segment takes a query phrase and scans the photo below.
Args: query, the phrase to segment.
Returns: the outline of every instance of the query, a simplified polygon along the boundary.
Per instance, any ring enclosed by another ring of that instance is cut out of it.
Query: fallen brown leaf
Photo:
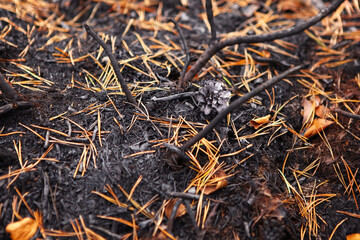
[[[310,100],[308,100],[305,98],[302,103],[303,105],[303,114],[302,112],[303,118],[303,125],[307,123],[312,122],[314,115],[315,110],[319,105],[320,107],[321,100],[319,96],[312,96]]]
[[[13,240],[30,240],[34,235],[37,231],[38,227],[38,223],[34,219],[27,217],[19,221],[10,223],[6,227],[6,232],[10,233],[10,238]]]
[[[261,117],[250,121],[250,124],[256,129],[257,129],[264,124],[266,124],[268,121],[269,123],[270,115],[266,115],[268,116]]]
[[[178,199],[179,198],[174,198],[176,199],[171,199],[167,205],[166,204],[165,210],[165,214],[167,218],[170,218],[172,212],[175,204]],[[175,218],[183,216],[186,212],[186,207],[182,204],[180,204],[176,213]]]
[[[319,133],[322,130],[334,123],[333,121],[328,120],[320,118],[316,119],[315,119],[310,127],[307,129],[303,135],[304,137],[308,138]]]
[[[346,236],[346,240],[360,240],[360,233],[353,233],[355,234],[351,234]]]
[[[221,169],[220,168],[216,174],[214,174],[214,179],[219,179],[216,183],[216,185],[205,186],[204,193],[206,195],[208,195],[226,186],[227,186],[228,181],[225,179],[229,176]]]

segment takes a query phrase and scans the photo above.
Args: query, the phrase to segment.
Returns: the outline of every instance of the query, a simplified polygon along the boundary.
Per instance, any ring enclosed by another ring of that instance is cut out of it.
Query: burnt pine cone
[[[211,111],[215,110],[218,112],[222,111],[224,109],[228,106],[231,94],[231,92],[225,89],[225,88],[221,82],[212,80],[210,80],[205,82],[204,87],[200,88],[196,96],[200,109],[204,112],[205,116],[211,113]]]

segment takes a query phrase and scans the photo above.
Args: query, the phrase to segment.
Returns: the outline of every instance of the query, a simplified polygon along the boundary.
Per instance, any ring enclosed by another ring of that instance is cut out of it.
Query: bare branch
[[[129,102],[135,105],[137,105],[137,103],[135,99],[132,95],[122,75],[121,75],[118,63],[115,58],[111,51],[110,47],[106,45],[104,41],[93,31],[91,27],[86,24],[83,25],[85,29],[88,33],[90,35],[101,45],[108,56],[110,60],[116,76],[120,83],[122,89],[126,95],[127,98]]]
[[[188,47],[183,33],[179,25],[175,20],[170,18],[168,21],[172,22],[175,26],[180,35],[181,42],[182,42],[183,51],[184,51],[186,56],[185,57],[185,62],[183,68],[181,72],[180,79],[178,83],[178,88],[181,88],[184,78],[186,72],[188,67],[191,60],[190,53],[188,49]]]
[[[214,55],[225,47],[237,44],[246,43],[253,43],[273,41],[274,40],[279,39],[297,34],[314,25],[330,14],[337,9],[344,0],[334,0],[328,8],[322,10],[315,16],[311,18],[306,22],[290,28],[285,30],[280,31],[267,34],[242,36],[223,40],[212,45],[207,49],[203,53],[196,62],[186,74],[184,78],[183,84],[190,82],[200,70]]]

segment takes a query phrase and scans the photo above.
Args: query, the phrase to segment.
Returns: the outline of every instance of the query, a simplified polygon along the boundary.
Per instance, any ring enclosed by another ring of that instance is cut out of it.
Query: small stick
[[[343,110],[339,109],[334,109],[335,112],[344,116],[350,118],[357,120],[360,120],[360,115],[356,114],[353,114]]]
[[[85,29],[88,33],[90,35],[101,45],[108,56],[110,60],[116,76],[120,83],[122,89],[126,95],[127,98],[129,102],[135,105],[137,105],[137,103],[135,99],[132,95],[122,75],[121,75],[118,63],[113,55],[109,46],[105,44],[105,42],[93,31],[91,27],[86,24],[83,25]]]
[[[172,211],[168,220],[167,227],[167,231],[170,231],[171,233],[172,229],[174,220],[179,207],[183,200],[181,199],[177,199],[173,207]]]
[[[67,134],[69,138],[71,137],[72,133],[72,127],[70,122],[68,119],[65,121],[68,127],[68,134]]]
[[[33,107],[33,104],[31,102],[25,101],[21,101],[19,102],[6,104],[6,105],[0,107],[0,116],[3,115],[8,112],[15,109],[28,108]]]
[[[44,148],[48,148],[49,144],[50,131],[48,129],[46,132],[45,139]]]
[[[189,200],[185,200],[184,203],[185,201],[186,210],[189,215],[190,218],[195,230],[196,234],[198,235],[200,232],[199,228],[195,219],[195,217],[191,208],[191,206],[189,202]]]
[[[214,55],[225,47],[243,43],[253,43],[273,41],[274,40],[279,39],[297,34],[314,25],[320,21],[338,8],[345,0],[334,0],[328,8],[322,10],[316,15],[304,23],[295,26],[287,29],[271,33],[258,35],[249,35],[225,39],[221,41],[217,42],[205,50],[195,63],[185,75],[183,80],[182,87],[186,83],[191,82],[194,77],[200,70]]]
[[[198,195],[188,193],[178,192],[166,192],[167,195],[171,197],[178,198],[188,199],[191,200],[199,200],[200,198],[200,196]]]
[[[174,19],[170,18],[169,17],[168,21],[172,22],[179,33],[182,44],[183,50],[185,53],[185,62],[183,68],[181,72],[180,79],[177,87],[180,88],[181,88],[183,81],[185,75],[188,67],[191,60],[190,53],[183,33],[179,25]]]
[[[158,97],[152,97],[151,100],[154,101],[168,101],[180,98],[184,98],[194,96],[195,94],[195,92],[182,92],[184,93],[180,93],[164,97],[156,98]]]
[[[213,11],[212,0],[206,0],[206,12],[208,20],[210,25],[211,31],[211,43],[215,43],[217,40],[216,31],[214,21]]]
[[[281,80],[287,76],[307,66],[305,63],[301,65],[297,66],[286,71],[271,79],[257,87],[232,103],[226,108],[222,111],[203,129],[196,135],[187,141],[182,147],[184,151],[188,149],[212,131],[212,129],[224,119],[230,113],[242,104],[244,103],[264,90],[274,85]]]
[[[258,62],[265,63],[280,65],[286,66],[289,67],[291,66],[291,64],[286,62],[287,61],[273,59],[271,58],[267,58],[261,57],[254,55],[256,56],[252,56],[253,59]]]
[[[11,85],[5,80],[4,76],[0,73],[0,89],[5,98],[10,101],[14,103],[18,97],[18,95]]]

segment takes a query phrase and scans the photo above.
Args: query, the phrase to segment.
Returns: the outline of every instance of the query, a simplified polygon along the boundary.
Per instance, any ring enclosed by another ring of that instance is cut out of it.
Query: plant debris
[[[39,0],[0,0],[0,227],[0,239],[289,239],[358,239],[360,232],[359,216],[360,122],[359,26],[360,0],[309,1],[205,0],[200,1],[176,0],[65,0],[61,1]]]

